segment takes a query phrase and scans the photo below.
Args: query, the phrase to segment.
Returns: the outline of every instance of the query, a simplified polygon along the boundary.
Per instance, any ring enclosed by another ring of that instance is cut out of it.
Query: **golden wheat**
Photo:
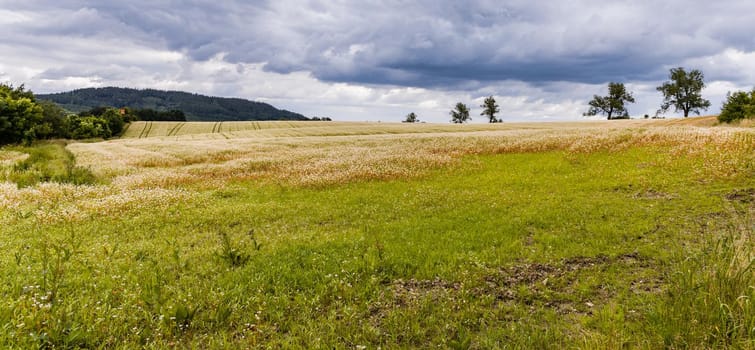
[[[234,132],[221,138],[214,134],[122,139],[96,143],[72,143],[67,148],[76,155],[78,165],[90,168],[94,173],[108,181],[108,185],[80,186],[47,183],[21,189],[10,183],[0,183],[0,210],[5,221],[33,214],[42,222],[74,221],[100,215],[118,215],[118,211],[156,208],[197,196],[193,188],[219,188],[230,181],[247,180],[282,183],[297,186],[313,186],[348,183],[354,181],[416,178],[432,170],[457,164],[465,155],[558,151],[573,155],[594,152],[615,152],[638,146],[651,146],[667,152],[669,163],[681,157],[699,157],[705,164],[692,175],[700,177],[734,177],[755,169],[755,129],[734,127],[716,128],[634,122],[613,124],[579,123],[494,126],[464,126],[455,129],[445,125],[371,125],[365,130],[365,124],[333,126],[327,132],[318,128],[288,128],[288,130],[310,130],[291,136],[263,136],[264,129]],[[5,151],[0,159],[9,164],[23,159],[24,155]]]
[[[741,128],[710,128],[675,126],[632,128],[632,124],[622,124],[618,127],[594,127],[567,125],[537,129],[504,129],[483,131],[476,129],[460,132],[431,132],[415,133],[414,126],[405,126],[406,133],[393,133],[400,125],[387,125],[378,132],[376,126],[363,135],[348,135],[353,126],[332,129],[330,133],[342,133],[338,136],[294,136],[262,137],[258,134],[240,134],[228,139],[196,136],[171,138],[126,139],[96,144],[73,144],[68,148],[76,154],[80,165],[91,167],[98,175],[112,178],[114,183],[130,188],[149,186],[165,187],[234,179],[263,179],[303,185],[337,183],[360,180],[412,177],[431,169],[450,164],[468,154],[489,154],[562,150],[572,153],[586,153],[598,151],[617,151],[635,146],[663,146],[676,156],[695,155],[705,157],[711,168],[721,174],[738,167],[735,163],[752,161],[753,130]]]

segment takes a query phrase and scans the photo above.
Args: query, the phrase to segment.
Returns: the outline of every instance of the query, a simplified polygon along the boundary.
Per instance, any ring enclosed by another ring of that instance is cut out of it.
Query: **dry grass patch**
[[[11,171],[13,166],[18,163],[22,162],[30,156],[25,153],[15,151],[7,150],[0,150],[0,178],[7,178]]]
[[[692,174],[706,182],[712,178],[728,178],[755,171],[755,131],[744,128],[656,127],[648,128],[629,128],[620,123],[599,127],[575,127],[571,123],[557,126],[541,124],[538,129],[512,129],[510,125],[497,130],[476,130],[484,126],[474,126],[465,131],[414,133],[425,126],[406,125],[403,133],[395,133],[401,125],[374,126],[370,135],[276,137],[240,136],[232,139],[208,137],[199,139],[191,139],[199,136],[163,138],[126,139],[95,143],[74,143],[66,147],[76,155],[77,165],[91,170],[95,175],[106,180],[109,185],[81,186],[47,184],[19,190],[14,184],[4,183],[0,189],[0,206],[9,216],[36,213],[48,220],[62,220],[67,216],[75,218],[96,215],[115,215],[119,210],[153,207],[190,197],[187,187],[219,188],[230,181],[253,180],[299,186],[319,186],[362,181],[418,178],[435,169],[457,165],[466,155],[560,151],[573,155],[597,152],[617,152],[631,147],[644,146],[658,147],[668,152],[667,162],[672,162],[681,157],[700,157],[705,165]],[[19,152],[5,151],[0,155],[2,164],[15,164],[26,156]],[[348,133],[363,124],[332,128],[332,132]],[[667,196],[660,193],[643,193],[642,196]],[[425,131],[448,128],[430,125]],[[288,126],[287,130],[307,130]]]
[[[132,188],[118,184],[105,185],[77,186],[69,184],[45,183],[32,187],[18,189],[15,183],[0,183],[0,210],[3,214],[3,219],[13,222],[32,216],[36,218],[40,224],[50,224],[79,221],[105,217],[114,218],[119,216],[126,212],[137,212],[141,210],[152,210],[165,208],[177,202],[195,198],[197,194],[181,189],[151,188]]]
[[[25,159],[30,155],[21,152],[6,150],[8,151],[0,151],[0,166],[7,166],[12,165]]]
[[[90,167],[98,175],[112,178],[119,183],[132,182],[122,177],[137,177],[139,186],[168,186],[199,182],[226,181],[236,179],[255,179],[301,185],[323,185],[365,180],[380,180],[418,177],[429,170],[453,164],[466,155],[553,151],[558,150],[576,154],[602,151],[613,152],[636,146],[654,146],[666,148],[674,157],[697,156],[705,158],[706,166],[700,173],[712,173],[716,176],[728,176],[744,162],[752,162],[755,139],[751,130],[739,128],[659,127],[641,129],[622,127],[571,127],[567,125],[558,128],[530,129],[507,129],[484,131],[411,133],[413,126],[407,126],[409,133],[391,133],[395,125],[383,127],[384,134],[359,135],[339,136],[307,136],[262,138],[257,135],[242,135],[231,139],[208,137],[203,139],[173,138],[126,139],[95,144],[73,144],[68,148],[76,154],[79,164]],[[354,126],[332,129],[332,133],[348,133]]]

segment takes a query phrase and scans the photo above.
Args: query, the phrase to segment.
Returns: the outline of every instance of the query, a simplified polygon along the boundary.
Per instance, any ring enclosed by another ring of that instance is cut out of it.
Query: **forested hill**
[[[308,120],[304,115],[284,110],[280,110],[266,103],[256,102],[238,98],[232,98],[212,97],[184,92],[172,91],[163,91],[151,89],[140,90],[125,88],[107,87],[105,88],[92,88],[80,89],[61,93],[36,95],[37,99],[49,100],[72,112],[77,113],[101,106],[118,107],[128,107],[138,109],[152,109],[160,111],[175,110],[182,110],[189,121],[232,121],[255,120]]]

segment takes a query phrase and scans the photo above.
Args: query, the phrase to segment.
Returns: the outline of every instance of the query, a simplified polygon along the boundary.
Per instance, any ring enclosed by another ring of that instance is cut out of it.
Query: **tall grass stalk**
[[[680,257],[679,267],[669,277],[669,287],[664,302],[659,305],[652,318],[666,347],[675,348],[733,348],[750,349],[755,348],[755,282],[755,243],[753,237],[755,226],[751,214],[738,225],[730,225],[721,236],[711,237],[706,247],[700,252],[688,257]]]

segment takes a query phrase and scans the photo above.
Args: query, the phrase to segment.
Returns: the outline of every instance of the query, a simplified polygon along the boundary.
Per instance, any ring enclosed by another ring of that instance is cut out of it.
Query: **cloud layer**
[[[706,92],[716,110],[727,90],[747,88],[755,83],[755,24],[748,14],[755,13],[755,3],[740,1],[602,1],[582,0],[566,2],[498,1],[287,1],[144,1],[112,2],[90,1],[26,1],[21,4],[0,0],[0,28],[6,34],[0,41],[0,79],[24,82],[36,91],[48,92],[80,87],[112,85],[177,89],[262,100],[309,115],[328,114],[340,119],[397,120],[410,111],[427,113],[429,121],[446,121],[449,108],[459,99],[476,107],[485,95],[497,96],[504,112],[514,118],[578,118],[592,94],[604,93],[606,82],[621,81],[633,87],[639,103],[629,109],[635,116],[656,111],[660,98],[653,88],[666,79],[669,68],[679,66],[702,69],[710,86]]]

